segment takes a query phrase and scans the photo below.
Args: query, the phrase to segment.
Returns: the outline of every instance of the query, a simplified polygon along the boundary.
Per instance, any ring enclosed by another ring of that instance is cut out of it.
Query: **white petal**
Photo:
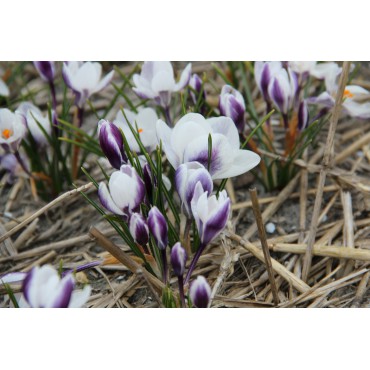
[[[101,182],[103,183],[100,183],[98,192],[100,200],[103,206],[111,212],[115,214],[121,215],[125,215],[124,214],[118,207],[113,200],[111,195],[105,183]]]
[[[9,90],[8,86],[6,85],[4,81],[0,78],[0,96],[3,96],[8,97],[10,93]]]
[[[181,164],[180,159],[176,152],[174,150],[171,145],[171,138],[173,130],[170,128],[168,126],[165,122],[160,119],[159,119],[156,124],[157,139],[162,142],[163,149],[166,155],[168,160],[175,169]]]
[[[179,91],[181,90],[188,85],[191,75],[191,67],[192,67],[191,63],[188,63],[186,67],[181,74],[179,82],[175,84],[174,92],[175,91]]]
[[[79,308],[83,306],[88,300],[90,296],[92,290],[90,285],[86,285],[83,289],[84,290],[76,290],[72,292],[72,294],[70,302],[68,307],[71,308]]]
[[[240,145],[240,141],[238,131],[234,123],[231,119],[232,118],[224,117],[213,117],[215,118],[211,118],[207,119],[207,121],[210,125],[213,133],[219,133],[227,137],[228,140],[230,144],[233,149],[239,149]]]
[[[164,91],[170,91],[168,92],[174,91],[175,85],[175,81],[173,75],[166,71],[160,71],[160,72],[154,75],[151,85],[153,91],[157,94]]]
[[[111,81],[114,75],[114,71],[111,71],[101,80],[100,81],[96,86],[93,91],[95,93],[100,91],[104,89]]]

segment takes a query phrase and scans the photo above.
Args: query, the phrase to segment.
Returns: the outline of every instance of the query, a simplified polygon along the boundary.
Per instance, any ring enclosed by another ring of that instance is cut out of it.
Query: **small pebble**
[[[267,233],[272,234],[275,232],[276,228],[274,223],[270,222],[265,225],[265,229]]]

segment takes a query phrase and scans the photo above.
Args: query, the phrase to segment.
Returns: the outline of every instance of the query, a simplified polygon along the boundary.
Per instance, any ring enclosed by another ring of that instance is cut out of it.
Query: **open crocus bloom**
[[[0,109],[0,145],[7,151],[16,152],[25,134],[26,129],[23,123],[21,115],[18,113],[12,113],[8,108]]]
[[[205,246],[218,236],[225,227],[229,217],[231,204],[228,196],[225,190],[219,193],[218,199],[215,195],[208,197],[208,192],[203,190],[201,183],[199,181],[195,188],[194,195],[191,204],[192,211],[197,227],[201,241],[201,245]]]
[[[143,108],[136,114],[128,110],[123,110],[127,118],[132,127],[136,129],[139,135],[142,143],[148,152],[152,152],[156,148],[158,141],[156,134],[156,124],[158,117],[154,109],[150,108]],[[141,151],[139,146],[131,131],[123,114],[121,110],[117,114],[116,118],[113,122],[117,127],[121,128],[126,138],[129,145],[132,150],[138,153]]]
[[[73,90],[76,96],[76,100],[75,102],[78,107],[82,108],[87,99],[93,94],[102,90],[109,84],[113,77],[114,71],[112,71],[106,75],[103,79],[101,79],[102,71],[102,67],[100,63],[96,62],[85,62],[85,63],[73,61],[74,62],[63,63],[63,77],[67,86]]]
[[[138,96],[143,99],[154,99],[156,103],[166,108],[169,106],[171,98],[171,93],[182,90],[189,82],[191,74],[191,63],[189,63],[181,74],[179,82],[175,83],[173,68],[170,62],[166,61],[146,61],[142,67],[141,74],[134,74],[133,79],[135,86],[133,89]]]
[[[24,280],[22,289],[25,300],[18,303],[21,307],[44,308],[78,308],[83,306],[87,301],[91,292],[91,286],[85,286],[83,290],[74,290],[75,284],[75,280],[72,274],[68,274],[61,279],[60,278],[57,271],[50,265],[45,265],[41,267],[34,267],[27,275]]]
[[[195,161],[199,162],[206,168],[208,168],[208,147],[209,135],[211,135],[212,141],[212,152],[209,169],[212,179],[223,179],[239,175],[248,171],[258,165],[260,161],[260,156],[251,151],[240,149],[240,145],[238,131],[233,121],[229,118],[225,117],[221,117],[205,119],[202,115],[195,113],[189,113],[182,117],[172,130],[163,120],[157,120],[157,135],[159,140],[162,140],[163,148],[171,165],[176,169],[183,163]]]
[[[109,190],[105,183],[101,182],[99,186],[98,194],[100,201],[105,208],[114,214],[123,216],[128,220],[132,212],[138,211],[139,207],[145,196],[145,186],[143,181],[139,176],[134,168],[129,165],[122,165],[120,171],[113,172],[109,181]]]
[[[344,90],[342,106],[345,113],[353,117],[365,119],[370,118],[370,102],[366,102],[363,100],[370,98],[370,92],[362,87],[355,85],[347,85]],[[329,108],[329,109],[333,107],[335,103],[335,99],[338,87],[338,79],[341,68],[335,63],[323,63],[328,65],[325,68],[325,79],[326,91],[322,92],[318,97],[311,97],[307,99],[307,102],[311,104],[316,104],[322,107]]]
[[[50,137],[52,131],[51,124],[47,115],[43,116],[39,108],[29,102],[22,102],[19,106],[16,112],[22,115],[31,134],[37,144],[43,147],[47,145],[48,141],[44,133],[38,124],[38,122]]]

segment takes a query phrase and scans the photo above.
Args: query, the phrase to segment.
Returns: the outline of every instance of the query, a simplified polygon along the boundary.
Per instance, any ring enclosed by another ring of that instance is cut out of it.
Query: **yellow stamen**
[[[8,139],[13,135],[13,131],[9,129],[4,129],[2,132],[2,137],[6,139]]]
[[[345,89],[343,96],[343,97],[347,98],[351,98],[355,95],[348,90],[348,89]]]
[[[141,127],[139,130],[138,128],[138,133],[142,133],[143,131],[143,129]]]

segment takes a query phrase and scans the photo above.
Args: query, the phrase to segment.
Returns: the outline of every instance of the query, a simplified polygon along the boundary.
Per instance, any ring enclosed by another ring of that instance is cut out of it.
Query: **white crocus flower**
[[[30,132],[36,143],[42,147],[48,146],[48,140],[43,131],[39,125],[45,130],[46,134],[50,136],[52,131],[52,127],[49,119],[47,114],[44,116],[38,107],[28,102],[22,102],[19,106],[16,112],[22,115]]]
[[[365,119],[370,118],[370,101],[364,101],[370,99],[370,92],[362,87],[355,85],[347,85],[344,89],[342,106],[345,113],[353,117]],[[308,103],[318,105],[329,109],[333,107],[335,103],[335,99],[338,88],[338,80],[341,69],[336,63],[322,63],[326,65],[324,69],[325,72],[320,76],[323,76],[325,80],[326,90],[317,97],[312,97],[307,99]]]
[[[9,90],[9,89],[5,83],[0,76],[0,96],[8,97],[10,93]]]
[[[22,288],[24,299],[21,299],[19,303],[20,307],[45,308],[78,308],[83,306],[87,301],[91,292],[91,286],[85,286],[83,290],[74,290],[75,284],[75,280],[71,272],[60,279],[58,272],[51,265],[45,265],[41,267],[34,267],[27,275],[24,279]]]
[[[112,71],[103,78],[101,78],[102,72],[102,65],[97,62],[85,62],[85,63],[73,61],[74,62],[63,63],[63,77],[67,86],[73,90],[76,96],[76,100],[75,102],[78,107],[82,108],[87,99],[93,94],[102,90],[110,83],[113,77],[114,71]]]
[[[148,152],[152,152],[156,147],[158,143],[156,132],[156,124],[158,117],[154,109],[150,108],[143,108],[136,114],[128,110],[124,110],[126,119],[121,111],[118,112],[116,118],[113,122],[117,127],[121,128],[129,144],[130,148],[134,151],[138,153],[141,151],[139,146],[127,123],[126,117],[129,122],[137,131],[140,137],[142,143]]]
[[[181,90],[188,85],[191,75],[191,63],[189,63],[181,74],[179,82],[175,82],[173,68],[170,62],[166,61],[146,61],[142,67],[141,74],[134,74],[133,79],[135,86],[133,89],[138,96],[143,99],[154,99],[156,103],[166,108],[169,106],[172,92],[176,92]]]
[[[159,140],[162,140],[163,148],[171,165],[176,169],[183,163],[195,161],[199,162],[206,168],[208,168],[208,159],[209,135],[211,135],[212,141],[212,152],[209,171],[213,179],[223,179],[239,175],[250,170],[259,164],[261,158],[256,153],[246,150],[241,150],[237,128],[231,119],[226,117],[221,117],[205,119],[202,115],[195,113],[189,113],[182,117],[172,130],[163,120],[157,120],[157,135]]]
[[[18,113],[12,113],[8,108],[0,109],[0,144],[6,151],[15,152],[18,150],[20,143],[25,135],[26,129],[22,119],[22,116]]]

